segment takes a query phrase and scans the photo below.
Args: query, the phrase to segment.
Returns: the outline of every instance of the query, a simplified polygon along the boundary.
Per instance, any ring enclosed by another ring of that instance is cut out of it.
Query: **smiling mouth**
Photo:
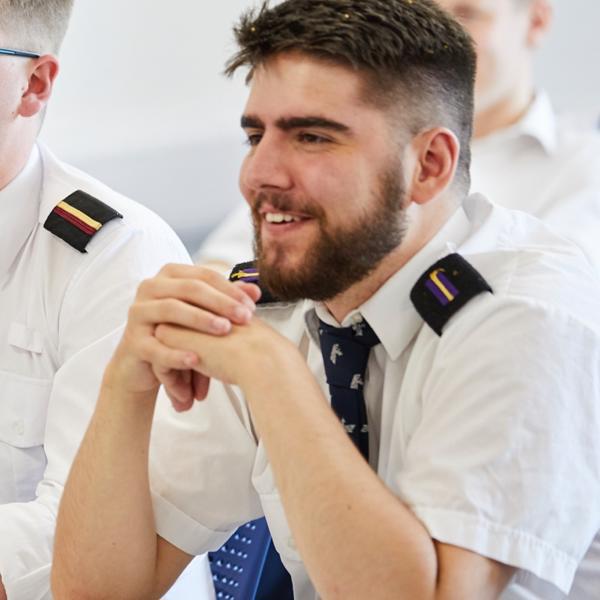
[[[264,218],[267,223],[276,224],[284,224],[304,221],[308,218],[302,217],[285,213],[272,212],[268,212],[264,214]]]

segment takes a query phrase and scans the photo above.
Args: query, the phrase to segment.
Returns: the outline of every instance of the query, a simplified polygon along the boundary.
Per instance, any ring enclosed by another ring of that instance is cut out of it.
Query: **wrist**
[[[122,396],[127,396],[141,400],[146,399],[155,399],[161,384],[155,377],[150,365],[129,354],[120,343],[108,364],[103,374],[102,385],[103,389],[111,392],[111,395],[116,394]]]
[[[250,397],[263,392],[265,387],[273,389],[283,388],[298,377],[302,377],[305,370],[311,378],[305,359],[295,345],[285,338],[276,338],[263,346],[254,353],[251,360],[244,361],[241,370],[239,387]]]

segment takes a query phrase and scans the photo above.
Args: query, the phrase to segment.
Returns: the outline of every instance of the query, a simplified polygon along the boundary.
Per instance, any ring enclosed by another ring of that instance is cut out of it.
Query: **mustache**
[[[304,214],[309,217],[320,219],[325,215],[323,209],[319,206],[302,199],[295,198],[287,194],[272,192],[261,192],[256,197],[252,207],[252,212],[257,217],[266,203],[275,210],[283,212],[296,212]]]

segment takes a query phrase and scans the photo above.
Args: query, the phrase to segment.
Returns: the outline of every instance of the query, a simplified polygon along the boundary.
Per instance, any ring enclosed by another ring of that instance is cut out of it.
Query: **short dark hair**
[[[0,0],[0,29],[8,38],[8,43],[18,46],[22,49],[43,53],[50,52],[57,53],[65,35],[72,10],[74,0]]]
[[[364,74],[368,100],[385,108],[397,106],[409,119],[403,119],[413,135],[428,126],[443,125],[455,132],[461,145],[457,179],[466,193],[469,187],[470,144],[473,116],[473,92],[476,62],[472,40],[457,22],[431,0],[287,0],[273,7],[266,0],[260,8],[245,12],[234,29],[239,50],[227,63],[225,72],[229,77],[241,66],[249,67],[248,82],[252,77],[255,69],[274,55],[294,51],[355,69]]]

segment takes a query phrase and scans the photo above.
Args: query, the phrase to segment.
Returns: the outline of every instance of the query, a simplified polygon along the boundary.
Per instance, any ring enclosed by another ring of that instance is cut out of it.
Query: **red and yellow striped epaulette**
[[[122,218],[121,214],[109,206],[83,191],[77,190],[59,203],[50,214],[44,224],[44,228],[63,240],[81,253],[85,253],[87,245],[96,233],[108,222],[116,218]]]

